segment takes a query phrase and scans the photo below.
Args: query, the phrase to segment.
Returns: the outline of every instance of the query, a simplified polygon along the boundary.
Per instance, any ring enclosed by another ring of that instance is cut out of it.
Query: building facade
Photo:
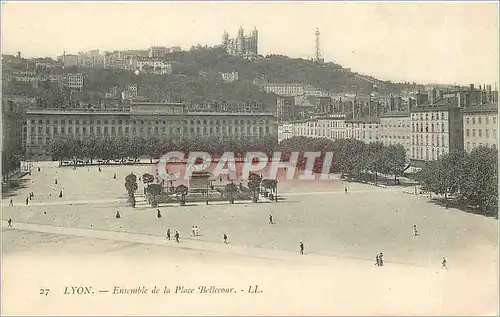
[[[154,46],[149,48],[149,58],[165,58],[171,51],[171,49],[163,46]]]
[[[92,51],[84,52],[79,52],[78,55],[78,65],[76,65],[80,67],[91,68],[105,68],[105,55],[101,54],[99,50],[90,50]]]
[[[450,152],[450,151],[463,149],[464,140],[462,114],[459,107],[452,105],[433,105],[435,106],[418,107],[410,111],[411,135],[411,146],[410,159],[416,167],[421,167],[425,161],[437,160],[442,155]]]
[[[293,124],[280,124],[278,127],[278,143],[281,143],[282,141],[293,137]]]
[[[304,120],[281,124],[278,130],[278,139],[280,142],[294,136],[299,136],[321,138],[326,138],[332,140],[345,138],[346,127],[345,116],[341,115],[333,115],[335,116],[321,117]]]
[[[33,108],[27,110],[26,124],[27,128],[26,149],[27,157],[47,157],[50,143],[55,137],[70,136],[82,139],[91,138],[148,136],[162,138],[178,139],[201,138],[217,138],[224,139],[228,138],[256,140],[266,137],[277,137],[277,128],[274,115],[270,113],[226,112],[189,112],[185,110],[185,105],[181,103],[173,103],[167,104],[142,102],[144,103],[133,103],[124,108],[110,109],[51,109]]]
[[[59,56],[58,56],[57,60],[65,67],[74,67],[78,66],[78,55],[68,54],[63,53],[63,55]]]
[[[395,112],[391,113],[386,113],[380,117],[379,134],[379,140],[386,146],[401,144],[405,149],[407,157],[410,157],[411,143],[411,135],[410,114],[407,112]]]
[[[362,141],[368,143],[376,142],[380,141],[379,134],[379,118],[369,118],[365,119],[361,119],[347,120],[345,123],[345,138],[351,138]]]
[[[76,91],[80,91],[82,90],[84,85],[84,81],[83,74],[81,73],[65,73],[63,77],[63,80],[64,86]]]
[[[281,123],[291,121],[296,119],[297,115],[295,105],[295,98],[292,96],[278,96],[277,99],[277,117],[278,123]]]
[[[269,83],[265,85],[264,86],[264,90],[269,93],[274,93],[280,96],[293,96],[304,95],[304,86],[299,84],[285,84],[273,83]]]
[[[230,72],[232,73],[221,73],[221,78],[222,76],[223,81],[228,82],[233,82],[238,80],[239,78],[239,73],[235,71]]]
[[[131,60],[132,65],[132,69],[139,70],[137,71],[164,75],[172,73],[172,66],[171,62],[159,59],[153,58],[140,58],[136,59]]]
[[[244,35],[244,28],[240,27],[236,38],[229,38],[229,34],[226,32],[224,32],[222,45],[225,51],[230,55],[242,57],[250,59],[254,58],[258,56],[258,31],[254,28],[249,35]]]
[[[497,133],[498,125],[497,118],[498,120],[498,109],[494,103],[482,106],[464,109],[463,114],[464,148],[467,152],[471,152],[475,148],[481,146],[496,148],[498,145],[498,137]]]

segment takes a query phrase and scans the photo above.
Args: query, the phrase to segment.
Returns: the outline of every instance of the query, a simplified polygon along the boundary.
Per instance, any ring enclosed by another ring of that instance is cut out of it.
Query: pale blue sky
[[[313,57],[315,50],[315,28],[320,27],[322,54],[327,61],[333,61],[360,72],[388,80],[467,84],[491,83],[498,82],[498,8],[496,3],[415,2],[411,3],[339,2],[106,2],[2,2],[2,53],[12,53],[20,50],[24,56],[58,56],[65,50],[69,53],[93,49],[107,50],[133,48],[146,48],[152,45],[179,46],[188,48],[195,44],[210,45],[220,44],[223,30],[228,30],[231,36],[235,35],[240,25],[249,30],[256,25],[260,38],[259,45],[261,54],[278,53],[294,57]]]

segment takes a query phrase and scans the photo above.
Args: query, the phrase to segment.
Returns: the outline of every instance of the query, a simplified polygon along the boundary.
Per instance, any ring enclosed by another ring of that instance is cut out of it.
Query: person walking
[[[10,217],[8,220],[8,227],[12,227],[12,220]]]
[[[199,236],[199,230],[198,226],[195,226],[194,230],[195,236]]]
[[[443,268],[447,270],[448,270],[447,265],[447,261],[445,257],[443,257],[442,262],[441,270],[442,268],[443,270]]]
[[[13,200],[11,197],[9,204],[9,206],[12,206],[13,208]]]
[[[299,246],[300,250],[300,254],[303,255],[304,255],[304,245],[302,241],[300,241]]]
[[[119,212],[120,211],[117,211],[115,216],[117,219],[121,218],[121,216]]]
[[[228,243],[227,240],[228,238],[226,234],[224,232],[223,237],[224,243],[227,244]]]
[[[116,179],[117,175],[116,177],[116,173],[114,173],[113,178],[114,179]]]
[[[55,185],[59,184],[58,183],[57,177],[55,180]]]
[[[167,239],[170,240],[171,240],[171,233],[170,228],[168,228],[166,234]]]
[[[273,216],[271,215],[269,215],[269,224],[273,224]]]
[[[157,218],[161,218],[161,213],[159,209],[157,209]]]
[[[418,236],[418,233],[416,225],[413,225],[413,232],[415,237]]]
[[[62,189],[59,194],[59,198],[62,198],[63,196],[63,194]]]
[[[196,231],[195,226],[192,226],[192,236],[195,237],[196,235]]]
[[[30,204],[29,203],[29,199],[27,196],[25,201],[26,205]]]
[[[176,231],[175,236],[174,236],[177,244],[178,242],[179,244],[179,236],[180,236],[178,231]]]
[[[380,266],[380,263],[379,254],[376,255],[376,260],[375,264],[376,266]]]
[[[382,251],[379,255],[379,266],[383,266],[384,265],[383,258],[383,254]]]
[[[349,192],[348,191],[348,189],[346,185],[344,189],[345,193]]]

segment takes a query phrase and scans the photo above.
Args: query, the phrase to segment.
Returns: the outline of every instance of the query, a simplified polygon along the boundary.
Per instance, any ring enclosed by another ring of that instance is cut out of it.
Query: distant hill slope
[[[280,55],[269,55],[260,59],[252,61],[226,54],[221,47],[210,48],[198,47],[188,51],[172,53],[168,58],[177,63],[174,72],[196,75],[201,71],[209,73],[238,71],[240,80],[251,82],[256,78],[264,77],[271,83],[295,83],[309,85],[329,91],[336,92],[355,92],[368,94],[372,92],[373,84],[377,85],[380,90],[396,91],[400,89],[400,85],[389,83],[367,76],[351,72],[338,64],[328,63],[321,65],[309,60],[291,58]]]
[[[328,63],[321,65],[309,60],[300,59],[277,55],[271,55],[252,61],[226,54],[221,47],[202,47],[198,46],[186,51],[170,53],[166,58],[172,62],[173,74],[166,76],[147,74],[141,74],[137,75],[130,71],[110,69],[69,69],[65,71],[78,71],[84,73],[84,88],[83,99],[97,101],[103,97],[114,85],[118,85],[122,91],[127,84],[137,84],[140,95],[149,97],[152,101],[185,101],[199,103],[205,100],[219,100],[229,102],[243,102],[247,100],[265,103],[270,110],[274,110],[276,106],[276,95],[263,92],[259,87],[253,84],[254,78],[260,78],[272,83],[295,83],[307,85],[337,93],[352,92],[367,95],[372,92],[374,83],[378,86],[379,92],[399,91],[401,85],[381,81],[372,77],[351,72],[338,64]],[[43,86],[36,89],[20,83],[10,83],[3,81],[4,94],[23,94],[23,90],[30,96],[45,95]],[[239,72],[239,80],[231,83],[224,82],[220,74],[224,72],[232,72],[233,70]]]

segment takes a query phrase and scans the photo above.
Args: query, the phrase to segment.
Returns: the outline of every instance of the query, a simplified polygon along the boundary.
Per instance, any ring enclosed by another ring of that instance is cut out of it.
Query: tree
[[[262,179],[263,178],[259,175],[254,173],[250,173],[249,176],[248,186],[252,194],[252,200],[255,204],[258,200],[258,196]]]
[[[384,151],[384,147],[383,143],[379,142],[368,143],[364,148],[365,152],[364,154],[366,159],[366,170],[375,172],[375,185],[379,184],[378,183],[378,173],[383,169],[384,159],[383,155]]]
[[[186,196],[188,192],[188,187],[182,184],[177,186],[175,191],[176,193],[177,194],[181,196],[180,203],[181,206],[184,206],[186,202]]]
[[[467,203],[478,208],[481,213],[486,213],[494,211],[498,212],[496,208],[498,203],[498,155],[496,149],[481,147],[476,147],[470,154],[467,159],[463,169],[465,174],[460,185],[460,193],[467,201]]]
[[[49,151],[51,154],[53,159],[59,161],[59,166],[61,166],[62,162],[69,150],[69,143],[66,139],[60,138],[56,138],[58,139],[53,139],[49,146]]]
[[[384,150],[381,169],[381,172],[385,174],[390,174],[394,175],[394,183],[396,186],[397,180],[397,176],[401,176],[403,172],[406,165],[406,151],[402,145],[398,144],[399,145],[391,145],[385,148]]]
[[[230,204],[234,204],[234,193],[238,192],[236,191],[238,190],[236,185],[232,182],[228,184],[227,184],[225,188],[225,192],[229,195],[229,200]]]
[[[158,205],[158,198],[162,195],[163,191],[162,185],[158,184],[149,184],[146,188],[145,193],[147,197],[149,202],[152,206],[153,207],[157,207]],[[143,178],[144,180],[144,175]]]
[[[138,188],[137,179],[136,175],[132,173],[131,173],[125,177],[125,187],[129,196],[128,202],[133,206],[131,207],[135,207],[135,192]]]
[[[94,138],[89,138],[91,139],[85,139],[83,142],[83,150],[84,156],[88,158],[90,160],[90,164],[94,163],[93,162],[93,159],[97,157],[99,153],[98,139]]]
[[[149,184],[154,182],[154,176],[148,173],[145,173],[144,175],[143,173],[142,180],[145,184],[149,185]]]

